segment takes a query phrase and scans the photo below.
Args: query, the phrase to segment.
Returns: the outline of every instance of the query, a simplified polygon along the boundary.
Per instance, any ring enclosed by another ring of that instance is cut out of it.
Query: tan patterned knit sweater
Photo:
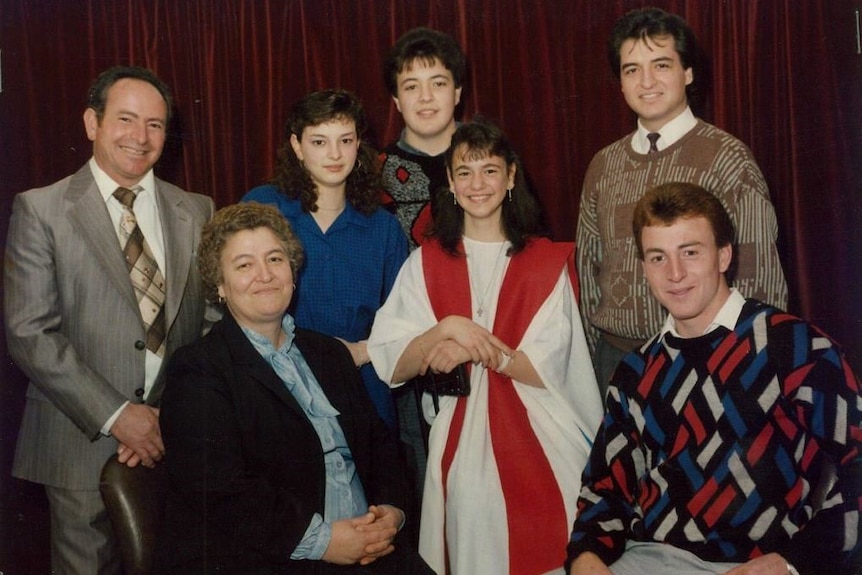
[[[639,262],[632,232],[632,217],[635,204],[645,191],[656,185],[672,181],[682,181],[695,183],[714,193],[728,210],[736,231],[735,261],[727,278],[746,297],[759,299],[782,309],[787,307],[787,287],[776,247],[777,221],[764,178],[747,146],[729,134],[699,119],[696,126],[676,142],[662,151],[648,155],[635,153],[631,147],[631,134],[609,145],[595,155],[585,176],[577,229],[577,258],[581,287],[581,311],[590,346],[593,351],[601,330],[623,338],[645,340],[657,334],[666,314],[650,293]]]

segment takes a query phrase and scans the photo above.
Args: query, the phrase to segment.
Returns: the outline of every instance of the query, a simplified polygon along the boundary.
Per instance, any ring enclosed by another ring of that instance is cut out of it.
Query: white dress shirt
[[[155,179],[152,169],[143,176],[136,186],[142,189],[137,193],[134,205],[134,212],[139,227],[153,254],[166,281],[170,281],[166,272],[164,237],[155,192]],[[113,193],[120,185],[104,172],[98,165],[94,158],[90,158],[89,165],[100,193],[106,203],[121,251],[124,247],[120,229],[120,224],[123,212],[123,204],[113,197]],[[161,367],[162,358],[147,349],[145,363],[144,399],[149,394]],[[109,419],[102,428],[102,434],[109,435],[110,429],[122,410],[128,404],[127,400]]]
[[[680,139],[687,133],[696,126],[697,120],[690,108],[686,106],[686,109],[675,118],[664,125],[658,131],[661,137],[656,141],[656,147],[660,151],[670,146]],[[650,148],[650,144],[647,135],[651,132],[645,128],[639,120],[637,131],[632,139],[631,146],[634,151],[641,154],[647,154]]]

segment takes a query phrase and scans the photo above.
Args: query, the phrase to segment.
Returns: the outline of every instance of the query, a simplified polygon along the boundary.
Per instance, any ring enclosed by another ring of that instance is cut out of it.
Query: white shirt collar
[[[686,107],[684,111],[661,127],[658,132],[661,136],[657,141],[657,147],[660,151],[672,145],[696,126],[697,120],[690,108]],[[639,119],[637,131],[632,140],[632,147],[634,151],[645,155],[649,149],[649,143],[647,136],[650,132],[642,124]]]
[[[746,301],[736,288],[731,288],[731,292],[728,298],[713,320],[704,331],[703,335],[707,334],[719,327],[725,327],[732,331],[734,330]],[[675,325],[675,321],[672,315],[668,314],[660,333],[660,340],[668,333],[677,337],[681,337],[677,331]]]
[[[89,161],[89,166],[93,175],[96,184],[105,203],[111,198],[114,192],[121,185],[116,182],[101,169],[93,156]],[[155,182],[153,170],[151,168],[141,179],[136,186],[141,187],[143,191],[153,192],[155,188]]]

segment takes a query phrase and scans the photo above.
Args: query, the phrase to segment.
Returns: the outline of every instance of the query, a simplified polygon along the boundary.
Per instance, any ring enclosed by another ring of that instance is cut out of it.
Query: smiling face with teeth
[[[514,164],[508,165],[503,157],[467,148],[466,144],[462,144],[453,151],[449,174],[450,190],[453,194],[456,202],[464,211],[464,234],[473,239],[488,241],[499,239],[503,237],[501,218],[502,205],[508,190],[514,187],[516,168]]]
[[[684,217],[667,224],[649,225],[642,228],[641,235],[643,254],[642,264],[644,273],[653,295],[674,318],[677,331],[684,337],[696,337],[702,335],[730,296],[730,290],[725,276],[732,259],[732,245],[718,246],[712,226],[706,217]]]
[[[88,108],[84,113],[84,122],[88,138],[93,142],[94,157],[99,167],[118,184],[129,188],[136,185],[158,160],[164,147],[167,125],[167,104],[157,89],[146,81],[123,77],[108,89],[104,113],[100,119],[93,108]]]
[[[675,118],[687,108],[686,86],[693,82],[693,68],[684,68],[675,46],[674,37],[668,36],[645,37],[627,40],[620,46],[620,73],[621,89],[627,103],[647,130],[656,131]]]

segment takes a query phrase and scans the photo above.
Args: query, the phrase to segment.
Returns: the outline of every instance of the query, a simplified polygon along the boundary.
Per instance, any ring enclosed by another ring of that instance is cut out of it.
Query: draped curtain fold
[[[425,25],[452,33],[467,53],[469,64],[460,113],[465,120],[478,112],[502,124],[517,148],[557,239],[573,240],[583,174],[594,152],[633,129],[634,120],[607,65],[605,43],[613,22],[625,11],[651,3],[687,18],[708,58],[708,67],[695,73],[707,88],[704,104],[695,111],[750,145],[769,183],[780,225],[780,250],[791,289],[791,310],[817,323],[847,347],[857,368],[862,362],[862,304],[856,293],[862,285],[862,214],[859,177],[862,56],[855,53],[853,12],[861,3],[848,0],[611,0],[200,0],[3,0],[0,4],[0,54],[2,82],[0,97],[0,232],[4,239],[12,195],[25,189],[45,185],[75,171],[92,153],[81,123],[85,90],[97,72],[118,62],[150,66],[172,86],[177,102],[172,138],[156,173],[188,189],[213,196],[219,207],[235,202],[244,192],[272,176],[288,106],[308,91],[330,87],[353,89],[364,100],[371,127],[367,138],[379,148],[397,137],[402,124],[382,81],[382,59],[394,40],[411,27]]]
[[[790,311],[813,321],[845,346],[856,369],[862,371],[862,180],[862,55],[857,54],[856,19],[862,0],[53,0],[0,0],[0,242],[4,242],[14,193],[48,184],[76,171],[93,153],[81,124],[86,89],[99,71],[121,62],[151,67],[173,87],[176,103],[172,133],[156,174],[189,190],[212,196],[220,207],[236,202],[246,191],[271,177],[289,106],[306,92],[335,86],[354,90],[364,101],[371,129],[365,137],[379,148],[398,137],[402,123],[382,80],[382,59],[393,42],[409,28],[424,25],[451,33],[465,50],[470,63],[459,113],[464,120],[479,113],[500,123],[519,152],[557,240],[574,240],[582,180],[590,159],[602,147],[633,130],[635,122],[608,67],[605,46],[613,22],[629,9],[652,4],[684,16],[697,35],[708,61],[694,73],[705,99],[695,110],[701,117],[736,135],[753,150],[769,185],[779,222],[779,249],[791,290]],[[47,532],[32,532],[34,495],[8,475],[23,404],[25,379],[5,357],[0,364],[0,530],[0,567],[21,573],[46,571]],[[0,328],[0,351],[5,355],[5,334]]]

